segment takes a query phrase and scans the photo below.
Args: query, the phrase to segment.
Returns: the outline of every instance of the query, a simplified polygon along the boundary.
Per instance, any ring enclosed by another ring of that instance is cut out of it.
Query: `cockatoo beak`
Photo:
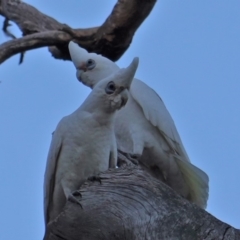
[[[126,104],[128,100],[128,95],[129,95],[127,90],[125,89],[121,94],[121,107],[124,107]]]

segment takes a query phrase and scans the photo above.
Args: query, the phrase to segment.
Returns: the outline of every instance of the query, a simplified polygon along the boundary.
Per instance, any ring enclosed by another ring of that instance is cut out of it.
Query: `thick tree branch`
[[[81,46],[85,48],[89,51],[99,53],[109,58],[114,61],[118,60],[127,49],[131,42],[135,32],[144,20],[149,14],[154,6],[156,0],[148,0],[144,1],[140,0],[118,0],[117,4],[115,5],[111,14],[101,26],[87,29],[73,29],[65,24],[60,23],[54,19],[42,13],[30,5],[19,0],[0,0],[0,15],[1,15],[17,24],[24,36],[28,35],[28,38],[24,37],[17,40],[10,40],[6,46],[5,44],[0,45],[0,63],[4,61],[11,56],[17,53],[28,50],[45,46],[53,46],[49,48],[54,57],[62,59],[70,59],[69,53],[67,47],[67,43],[73,39]],[[55,32],[63,31],[60,35]],[[5,51],[2,49],[9,47]],[[47,36],[45,40],[43,37]],[[35,35],[37,33],[40,35]]]
[[[79,201],[81,205],[68,201],[63,211],[57,218],[57,219],[48,225],[44,240],[60,240],[64,239],[73,240],[78,240],[82,239],[87,240],[93,239],[116,240],[166,239],[200,240],[207,239],[219,239],[228,240],[240,239],[240,231],[220,221],[202,209],[182,198],[166,185],[158,181],[146,172],[135,166],[127,166],[121,168],[110,170],[105,173],[100,174],[101,179],[101,183],[88,181],[81,187],[80,192]]]
[[[0,64],[13,55],[26,50],[36,49],[37,48],[46,46],[46,42],[49,45],[61,44],[62,43],[63,44],[70,40],[71,36],[68,34],[61,31],[46,31],[44,32],[36,33],[20,38],[8,41],[8,42],[3,43],[0,47]]]

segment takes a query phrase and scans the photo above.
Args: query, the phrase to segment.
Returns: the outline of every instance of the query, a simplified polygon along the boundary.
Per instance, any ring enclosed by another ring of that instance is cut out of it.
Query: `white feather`
[[[130,89],[130,94],[128,102],[124,108],[117,112],[114,126],[117,142],[117,148],[124,152],[140,155],[139,162],[151,170],[158,168],[158,174],[153,174],[160,179],[164,178],[165,182],[180,194],[189,200],[196,203],[202,208],[206,207],[208,196],[208,178],[206,174],[195,166],[191,164],[173,120],[170,115],[163,102],[156,92],[140,80],[134,79]],[[79,81],[94,89],[96,84],[103,78],[118,70],[118,66],[108,59],[100,55],[89,53],[80,54],[80,46],[70,43],[71,47],[69,47],[70,53],[75,66],[85,63],[90,58],[96,62],[96,67],[90,71],[85,71],[77,70],[77,77]]]
[[[136,57],[127,69],[122,69],[99,82],[80,107],[74,112],[61,120],[53,134],[52,140],[49,151],[44,179],[44,213],[46,226],[51,221],[55,219],[61,211],[65,204],[68,197],[73,191],[78,190],[82,183],[89,177],[97,174],[102,171],[106,171],[109,167],[116,167],[117,159],[117,152],[116,141],[114,133],[114,119],[116,110],[119,110],[128,99],[128,91],[138,65],[138,60]],[[112,94],[108,94],[107,85],[114,83],[116,87]]]

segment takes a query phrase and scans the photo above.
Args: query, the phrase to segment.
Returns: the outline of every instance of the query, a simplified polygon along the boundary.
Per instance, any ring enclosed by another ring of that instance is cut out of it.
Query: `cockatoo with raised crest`
[[[44,205],[45,225],[53,220],[58,216],[65,204],[67,199],[70,195],[73,198],[72,192],[78,190],[82,183],[88,178],[108,169],[110,167],[115,169],[117,162],[117,148],[114,130],[114,119],[116,111],[123,107],[126,103],[128,99],[130,86],[138,65],[138,58],[135,58],[128,68],[115,71],[104,78],[95,85],[93,90],[82,104],[76,111],[62,119],[59,123],[53,135],[48,156],[44,181]]]
[[[133,79],[128,102],[125,108],[121,109],[116,115],[115,125],[114,128],[117,141],[117,146],[120,151],[138,156],[140,164],[144,166],[149,171],[157,178],[163,181],[182,196],[192,202],[193,202],[202,208],[206,208],[209,190],[207,174],[192,164],[191,164],[174,123],[162,100],[157,93],[143,82],[137,79]],[[79,81],[93,89],[101,79],[119,70],[119,68],[114,62],[100,55],[93,53],[89,53],[84,49],[80,47],[75,43],[71,41],[69,44],[69,51],[73,62],[77,71],[77,77]]]

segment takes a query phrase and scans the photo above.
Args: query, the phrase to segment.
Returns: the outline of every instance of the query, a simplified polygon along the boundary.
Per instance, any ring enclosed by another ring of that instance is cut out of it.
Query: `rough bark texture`
[[[6,19],[12,21],[17,24],[23,34],[23,38],[15,39],[0,45],[0,64],[10,57],[17,53],[21,53],[28,50],[45,46],[51,46],[49,49],[53,56],[60,59],[69,60],[70,58],[67,46],[68,42],[73,39],[81,46],[85,48],[89,51],[99,53],[109,58],[114,61],[118,60],[127,49],[131,42],[135,32],[144,20],[149,14],[154,6],[156,0],[148,0],[144,1],[140,0],[118,0],[112,12],[106,20],[101,26],[87,29],[73,29],[65,24],[60,23],[54,19],[42,13],[30,5],[19,0],[0,0],[0,15],[4,16]],[[7,35],[11,35],[7,30],[8,23],[5,22],[4,30]]]
[[[101,174],[101,183],[88,181],[80,189],[81,196],[79,199],[81,206],[75,202],[68,201],[63,211],[57,218],[57,219],[48,225],[44,240],[102,240],[134,240],[149,239],[153,240],[162,239],[176,239],[191,240],[216,239],[231,240],[240,239],[240,231],[220,221],[202,209],[182,198],[166,185],[158,181],[146,172],[135,166],[128,166],[115,169],[113,169]]]

